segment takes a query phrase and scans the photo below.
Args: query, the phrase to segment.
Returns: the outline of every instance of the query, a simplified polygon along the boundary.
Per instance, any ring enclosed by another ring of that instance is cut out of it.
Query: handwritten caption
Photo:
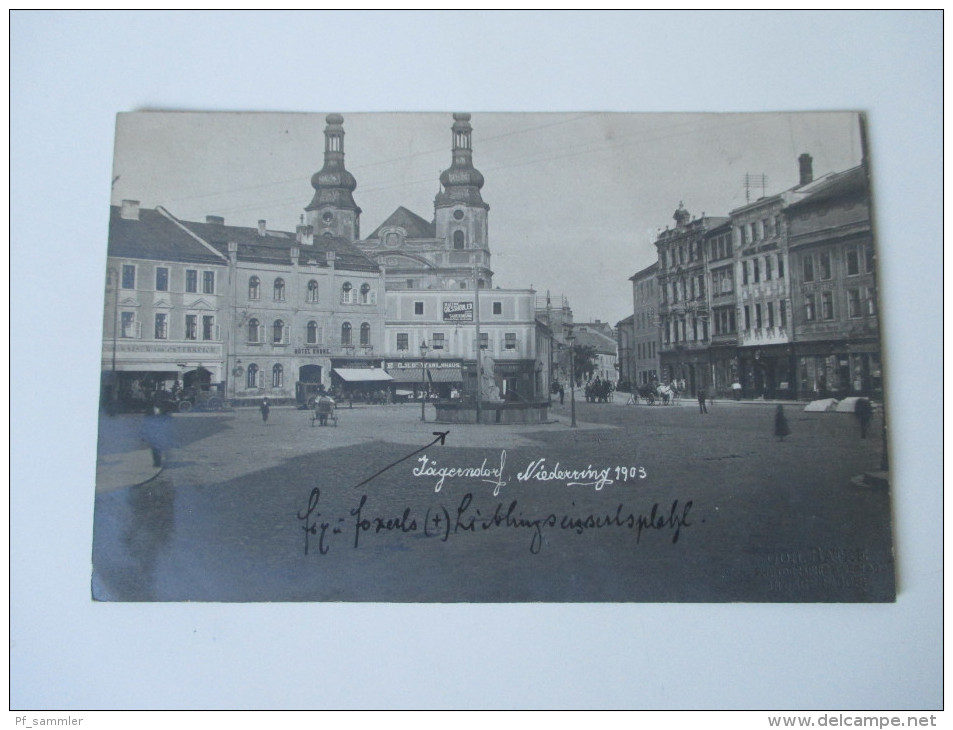
[[[690,514],[693,504],[691,500],[682,503],[677,499],[664,506],[657,502],[645,511],[633,511],[621,503],[608,511],[577,514],[567,512],[524,512],[518,500],[497,500],[488,507],[479,507],[470,491],[448,507],[441,503],[422,509],[408,506],[383,514],[377,514],[370,508],[367,494],[363,495],[346,516],[328,516],[319,511],[322,490],[317,486],[310,491],[307,507],[296,514],[305,535],[304,551],[307,556],[315,547],[320,555],[328,555],[333,544],[339,543],[357,550],[370,536],[385,534],[411,534],[444,542],[464,536],[509,530],[524,531],[529,535],[529,553],[536,555],[542,550],[546,531],[558,530],[571,534],[580,535],[596,530],[629,530],[638,545],[646,532],[668,533],[672,544],[677,543],[683,530],[691,527]]]
[[[598,491],[609,485],[619,482],[633,481],[647,478],[645,467],[633,465],[602,467],[594,467],[590,464],[576,468],[563,466],[560,461],[550,465],[545,457],[530,461],[522,470],[516,472],[516,482],[561,482],[570,487],[591,487]],[[434,492],[440,492],[447,479],[458,478],[478,479],[493,486],[493,496],[499,496],[501,489],[511,481],[506,468],[506,451],[502,450],[498,460],[491,461],[485,457],[481,464],[468,466],[443,466],[425,454],[417,459],[417,465],[411,472],[412,476],[419,478],[436,478]]]

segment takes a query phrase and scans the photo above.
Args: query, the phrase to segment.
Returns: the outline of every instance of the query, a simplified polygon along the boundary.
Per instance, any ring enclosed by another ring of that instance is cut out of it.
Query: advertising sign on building
[[[471,322],[475,320],[473,314],[474,308],[473,301],[467,302],[443,302],[443,321],[448,322]]]

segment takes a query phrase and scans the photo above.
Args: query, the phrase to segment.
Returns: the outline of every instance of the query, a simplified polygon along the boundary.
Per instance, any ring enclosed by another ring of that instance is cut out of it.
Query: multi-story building
[[[635,315],[633,314],[618,322],[615,327],[617,344],[619,375],[618,387],[622,390],[629,391],[637,381],[636,370],[636,360],[634,344],[635,340]]]
[[[660,379],[660,368],[659,358],[660,332],[658,314],[659,300],[658,261],[631,276],[633,291],[633,307],[632,342],[630,352],[631,361],[629,381],[637,386],[649,384]]]
[[[796,363],[795,377],[799,393],[805,397],[864,395],[882,397],[882,383],[874,251],[866,170],[859,166],[826,178],[812,187],[808,195],[790,205],[783,213],[788,226]]]
[[[738,344],[738,317],[737,308],[738,286],[736,279],[735,248],[731,223],[727,220],[722,224],[712,227],[706,235],[705,242],[706,247],[711,315],[709,356],[711,364],[711,394],[726,398],[731,392],[731,385],[739,379]]]
[[[228,259],[214,248],[191,235],[164,209],[141,209],[137,201],[126,200],[111,208],[107,257],[107,282],[104,314],[102,371],[104,376],[102,393],[105,404],[144,402],[158,389],[172,389],[176,381],[187,387],[204,387],[224,380],[226,361],[221,314],[228,287]]]
[[[615,338],[604,333],[603,328],[599,326],[594,327],[589,324],[584,323],[574,325],[573,329],[574,343],[576,347],[591,348],[593,355],[591,379],[597,378],[614,383],[618,380],[618,356],[617,343]],[[577,378],[582,377],[577,372]]]
[[[681,202],[674,214],[676,226],[661,233],[655,243],[658,252],[659,322],[661,333],[660,365],[662,382],[679,381],[693,395],[699,387],[709,388],[711,381],[711,370],[709,356],[711,311],[705,250],[709,232],[723,225],[728,219],[703,215],[699,218],[692,218]]]

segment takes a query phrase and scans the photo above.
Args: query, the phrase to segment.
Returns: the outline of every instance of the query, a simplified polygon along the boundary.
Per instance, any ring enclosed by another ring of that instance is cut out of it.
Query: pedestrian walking
[[[707,393],[705,387],[699,387],[697,391],[697,399],[699,405],[700,413],[707,414],[708,412],[706,404],[707,397]]]
[[[779,404],[776,409],[774,431],[780,442],[791,432],[783,410],[783,406]]]
[[[564,404],[565,389],[562,383],[560,382],[558,386],[559,389],[560,405]]]
[[[742,394],[742,387],[739,381],[735,380],[731,386],[735,400],[740,402]]]
[[[171,416],[158,405],[153,405],[150,414],[144,418],[140,434],[150,447],[154,467],[159,468],[163,466],[164,458],[173,445]]]
[[[264,398],[260,406],[260,410],[263,422],[267,424],[270,408],[267,398]]]
[[[869,400],[865,398],[859,398],[855,404],[854,414],[860,426],[861,438],[866,439],[869,425],[872,418],[872,408]]]

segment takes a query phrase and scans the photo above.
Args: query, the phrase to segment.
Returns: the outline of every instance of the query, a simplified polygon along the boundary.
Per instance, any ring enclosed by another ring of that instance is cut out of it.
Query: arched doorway
[[[319,365],[310,364],[299,367],[299,382],[320,383],[322,379],[322,367]]]
[[[210,388],[211,382],[211,372],[203,367],[187,372],[183,376],[183,384],[185,388],[195,387],[200,390],[206,390]]]

